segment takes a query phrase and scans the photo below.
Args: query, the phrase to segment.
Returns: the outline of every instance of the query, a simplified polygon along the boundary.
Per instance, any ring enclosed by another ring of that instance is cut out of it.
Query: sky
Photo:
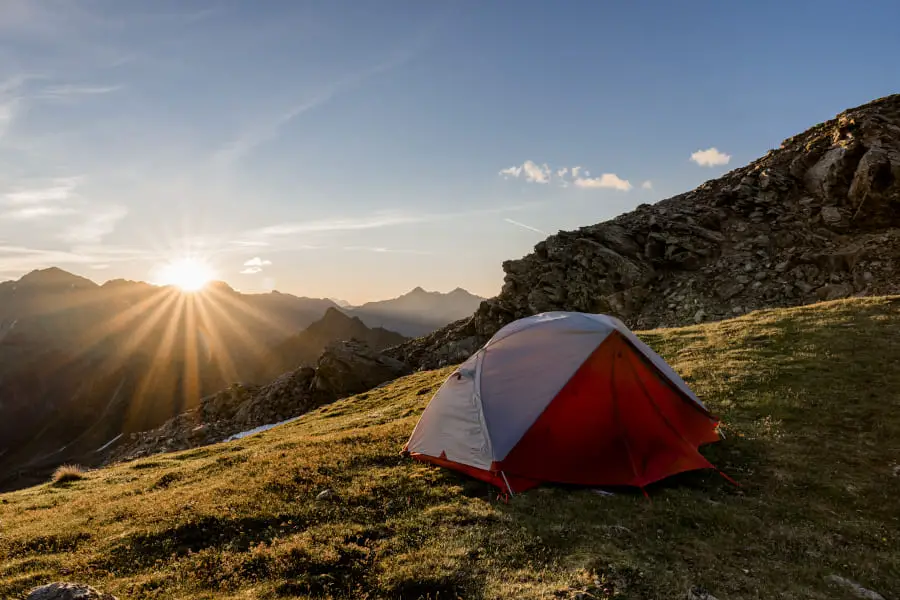
[[[873,0],[851,6],[831,1],[737,2],[463,0],[441,2],[328,0],[278,1],[0,0],[0,280],[17,278],[33,269],[57,266],[100,282],[116,278],[157,281],[163,265],[188,257],[209,264],[218,278],[245,292],[278,291],[359,302],[397,296],[417,286],[442,292],[461,287],[486,297],[500,292],[503,260],[521,258],[549,234],[607,220],[636,207],[682,193],[777,148],[782,140],[853,106],[900,91],[900,2]]]

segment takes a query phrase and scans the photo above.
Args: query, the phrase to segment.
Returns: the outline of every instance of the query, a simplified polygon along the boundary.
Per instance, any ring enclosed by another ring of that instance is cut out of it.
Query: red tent
[[[641,486],[680,472],[714,467],[698,452],[699,445],[718,441],[717,420],[672,368],[620,321],[609,316],[569,312],[551,312],[519,320],[502,328],[479,350],[449,376],[431,400],[403,450],[414,458],[458,470],[493,484],[510,493],[524,490],[546,481],[597,486]]]

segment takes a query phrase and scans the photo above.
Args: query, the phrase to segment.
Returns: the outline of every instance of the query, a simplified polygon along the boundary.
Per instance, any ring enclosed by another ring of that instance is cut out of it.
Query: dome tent
[[[601,486],[643,486],[680,472],[713,467],[698,451],[699,445],[718,441],[717,420],[672,368],[618,319],[605,315],[571,312],[548,312],[521,319],[506,325],[452,373],[433,396],[402,451],[415,459],[457,470],[513,493],[547,482]]]

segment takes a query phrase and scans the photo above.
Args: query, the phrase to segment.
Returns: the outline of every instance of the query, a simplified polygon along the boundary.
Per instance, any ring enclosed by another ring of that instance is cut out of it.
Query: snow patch
[[[263,432],[280,425],[292,422],[300,418],[301,417],[297,416],[280,422],[258,426],[252,429],[237,433],[230,436],[224,440],[225,442],[237,440],[248,436]]]
[[[116,436],[105,444],[99,448],[94,451],[96,452],[100,452],[106,449],[118,440],[125,434],[121,433],[120,434]]]

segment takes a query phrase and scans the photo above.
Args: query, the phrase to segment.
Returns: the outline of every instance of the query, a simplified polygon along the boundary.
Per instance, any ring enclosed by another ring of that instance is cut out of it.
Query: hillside
[[[552,309],[612,314],[639,329],[714,321],[761,308],[793,306],[846,297],[900,293],[900,170],[900,95],[892,95],[843,112],[833,119],[787,139],[763,157],[687,192],[651,205],[646,204],[606,222],[550,236],[524,258],[504,262],[505,281],[500,295],[483,303],[474,314],[426,337],[400,346],[391,355],[417,366],[433,367],[461,360],[509,321]]]
[[[477,310],[484,299],[458,287],[449,293],[431,292],[417,287],[409,292],[393,299],[371,302],[355,307],[341,307],[347,314],[358,317],[369,327],[381,327],[398,332],[408,337],[416,337],[426,335],[448,324],[470,315]]]
[[[322,317],[297,334],[290,337],[272,348],[263,364],[260,379],[271,378],[301,366],[314,365],[326,347],[333,343],[353,339],[363,342],[376,351],[399,344],[407,340],[403,335],[380,327],[369,328],[357,317],[352,317],[336,308],[329,308]]]
[[[829,577],[844,577],[892,599],[900,587],[900,517],[896,502],[900,489],[900,297],[875,297],[756,312],[721,322],[641,332],[640,336],[665,357],[724,423],[725,440],[702,449],[711,461],[742,484],[736,489],[714,473],[689,473],[649,487],[650,500],[628,489],[606,497],[587,490],[544,486],[499,503],[487,486],[453,472],[406,459],[398,455],[424,406],[451,369],[416,373],[386,386],[320,408],[291,423],[236,441],[134,461],[87,473],[83,480],[0,495],[0,597],[14,597],[34,585],[56,580],[86,582],[122,598],[212,599],[329,597],[450,598],[683,598],[692,586],[704,587],[717,598],[849,599],[855,597]],[[328,488],[337,495],[316,500]]]

